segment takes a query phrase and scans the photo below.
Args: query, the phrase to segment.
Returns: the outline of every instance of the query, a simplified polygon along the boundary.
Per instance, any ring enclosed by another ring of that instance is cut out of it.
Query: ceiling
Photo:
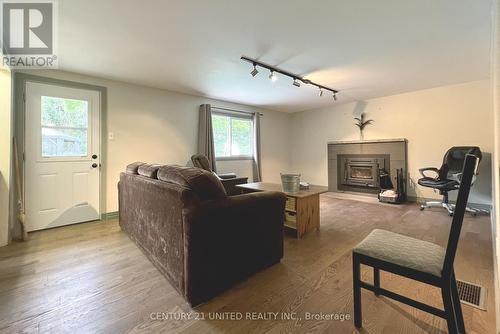
[[[251,65],[239,59],[244,55],[284,69],[340,91],[338,102],[366,99],[451,84],[489,78],[491,0],[348,0],[276,0],[272,1],[210,0],[143,1],[131,0],[59,0],[59,68],[64,70],[102,77],[287,112],[306,110],[333,104],[330,94],[319,98],[317,89],[310,86],[294,87],[290,78],[282,77],[272,84],[263,68],[255,78],[250,76]]]

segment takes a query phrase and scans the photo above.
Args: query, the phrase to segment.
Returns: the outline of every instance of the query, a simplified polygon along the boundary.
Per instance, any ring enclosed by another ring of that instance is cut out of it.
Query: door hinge
[[[24,91],[22,97],[23,98],[23,102],[26,102],[26,94]]]
[[[25,161],[25,152],[22,152],[22,161]]]

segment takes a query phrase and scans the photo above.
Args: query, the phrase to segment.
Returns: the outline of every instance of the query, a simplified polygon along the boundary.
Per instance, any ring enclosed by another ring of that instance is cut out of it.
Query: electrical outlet
[[[109,132],[108,135],[108,139],[110,140],[114,140],[114,133],[113,132]]]

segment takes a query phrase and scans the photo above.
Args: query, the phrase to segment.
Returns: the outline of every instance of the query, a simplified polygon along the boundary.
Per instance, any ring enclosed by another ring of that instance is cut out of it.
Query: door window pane
[[[87,130],[79,129],[59,129],[42,127],[42,157],[52,157],[87,156]]]
[[[88,101],[53,97],[41,96],[41,123],[42,145],[42,157],[79,157],[88,155],[88,132],[89,120]]]

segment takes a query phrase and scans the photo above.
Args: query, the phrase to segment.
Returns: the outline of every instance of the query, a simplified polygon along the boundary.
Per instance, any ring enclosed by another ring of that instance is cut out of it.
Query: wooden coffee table
[[[320,211],[319,202],[320,194],[328,192],[328,188],[323,186],[310,185],[309,189],[293,193],[283,191],[281,184],[260,182],[251,183],[236,185],[235,187],[241,190],[242,193],[265,191],[275,191],[284,193],[287,198],[285,208],[285,227],[296,233],[296,237],[300,238],[309,231],[320,228]]]

